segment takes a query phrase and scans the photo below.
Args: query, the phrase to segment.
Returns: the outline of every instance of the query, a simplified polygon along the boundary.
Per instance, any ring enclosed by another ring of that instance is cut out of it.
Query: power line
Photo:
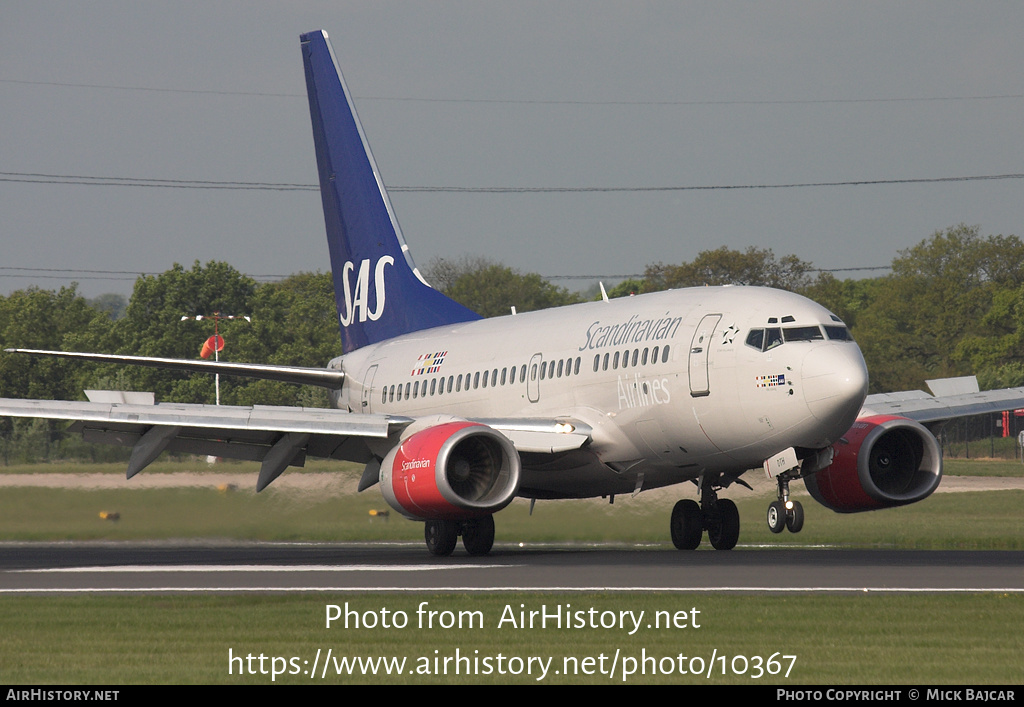
[[[623,193],[744,190],[812,188],[834,188],[838,187],[949,183],[983,181],[1016,180],[1024,179],[1024,173],[922,178],[857,180],[844,181],[714,185],[642,186],[632,187],[596,186],[564,187],[511,187],[413,186],[395,185],[386,187],[392,193],[423,193],[520,194],[543,193]],[[168,179],[49,174],[16,172],[0,172],[0,182],[18,182],[22,183],[156,188],[281,191],[319,191],[319,186],[312,184]]]
[[[149,272],[141,271],[41,268],[10,266],[0,266],[0,278],[44,279],[69,280],[98,280],[133,281],[141,277],[150,277],[162,275],[163,272]],[[259,281],[277,281],[286,279],[288,275],[266,274],[248,275],[252,279]]]
[[[163,272],[144,272],[125,270],[101,270],[79,269],[41,268],[10,266],[0,266],[0,278],[75,280],[92,280],[133,281],[137,278],[159,276]],[[541,275],[545,280],[618,280],[639,279],[644,277],[644,273],[606,274],[563,274]],[[864,266],[860,267],[830,268],[811,268],[810,272],[834,272],[879,271],[890,270],[892,266]],[[266,282],[281,281],[290,276],[275,274],[248,275],[256,281]]]
[[[354,96],[354,100],[403,102],[491,104],[560,105],[598,106],[603,105],[692,106],[737,105],[790,105],[946,102],[1013,100],[1024,98],[1024,94],[992,94],[988,95],[924,96],[862,98],[774,99],[719,99],[697,100],[604,100],[456,98],[385,96]],[[251,91],[239,91],[208,89],[182,89],[140,86],[121,86],[115,85],[9,79],[0,79],[0,83],[128,91],[269,97],[304,98],[306,94]]]
[[[318,191],[320,187],[310,184],[197,180],[95,176],[87,175],[68,175],[22,172],[0,172],[0,181],[5,182],[35,183],[42,184],[58,184],[155,188],[251,190],[291,191]]]

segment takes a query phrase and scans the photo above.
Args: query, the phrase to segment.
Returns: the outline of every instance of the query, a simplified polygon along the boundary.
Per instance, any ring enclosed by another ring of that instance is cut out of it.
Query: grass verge
[[[376,489],[362,494],[281,491],[271,488],[258,495],[247,489],[223,492],[214,488],[126,489],[81,490],[15,487],[0,491],[0,541],[131,540],[178,538],[214,538],[289,541],[373,541],[422,540],[423,524],[408,521],[392,511],[388,517],[370,514],[388,509]],[[771,535],[763,519],[768,502],[763,498],[740,499],[738,505],[743,523],[740,545],[870,547],[917,549],[1024,549],[1024,491],[939,494],[912,506],[860,514],[839,515],[803,496],[807,524],[800,534]],[[668,517],[677,495],[663,493],[618,499],[613,506],[599,500],[538,502],[531,516],[528,502],[519,500],[495,516],[498,542],[532,543],[570,541],[615,541],[669,545]],[[100,513],[117,513],[118,521],[100,519]]]
[[[0,598],[5,629],[0,654],[5,682],[67,684],[491,684],[537,684],[544,662],[549,660],[543,683],[650,684],[1021,684],[1024,602],[1019,595],[819,595],[792,597],[651,594],[425,595],[357,595],[340,597],[216,596]],[[500,618],[540,609],[584,612],[615,628],[520,627]],[[345,628],[341,621],[325,629],[326,604],[347,605],[365,619],[387,609],[394,624],[404,611],[409,623],[403,628]],[[368,669],[338,670],[341,658],[405,658],[398,675],[378,663],[376,675]],[[421,602],[454,622],[461,618],[462,628],[419,627],[417,609]],[[618,628],[617,618],[622,611],[644,612],[640,629]],[[657,628],[652,619],[659,610],[666,616],[685,615],[685,627]],[[328,648],[333,654],[325,677],[321,675]],[[320,650],[317,677],[308,675]],[[624,667],[637,671],[624,678]]]

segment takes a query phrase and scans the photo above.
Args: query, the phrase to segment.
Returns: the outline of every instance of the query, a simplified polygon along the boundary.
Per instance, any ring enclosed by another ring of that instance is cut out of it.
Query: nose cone
[[[851,342],[839,342],[820,345],[809,351],[804,359],[801,371],[802,385],[805,401],[811,412],[821,425],[823,446],[834,442],[848,430],[855,420],[863,404],[867,392],[868,376],[865,362],[859,348]]]

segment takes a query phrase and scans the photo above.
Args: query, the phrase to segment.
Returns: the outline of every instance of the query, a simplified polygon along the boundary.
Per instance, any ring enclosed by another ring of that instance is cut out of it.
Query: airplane
[[[799,532],[805,523],[802,505],[791,498],[790,483],[802,479],[814,500],[842,514],[913,504],[929,496],[941,482],[943,455],[932,431],[947,418],[1024,406],[1024,388],[939,398],[919,392],[867,397],[868,373],[860,350],[843,321],[823,307],[795,293],[760,287],[733,286],[680,289],[485,319],[433,289],[415,267],[326,32],[314,31],[300,36],[343,353],[323,369],[88,353],[6,349],[16,353],[264,378],[327,388],[332,409],[20,400],[0,399],[0,415],[72,420],[87,441],[132,447],[126,475],[130,480],[165,450],[260,461],[257,491],[310,456],[364,463],[359,492],[378,484],[388,504],[410,520],[424,522],[425,545],[433,556],[450,556],[460,539],[470,556],[490,553],[496,536],[493,516],[516,498],[537,499],[608,498],[691,481],[698,499],[680,499],[670,514],[670,538],[679,550],[696,550],[706,533],[714,549],[730,550],[739,542],[740,520],[735,502],[719,495],[752,470],[763,470],[778,486],[765,518],[772,532]]]

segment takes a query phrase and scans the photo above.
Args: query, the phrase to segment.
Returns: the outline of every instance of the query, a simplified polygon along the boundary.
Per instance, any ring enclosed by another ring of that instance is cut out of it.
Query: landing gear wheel
[[[441,557],[451,555],[455,548],[458,538],[458,527],[456,522],[448,520],[435,520],[425,522],[425,539],[428,551],[433,555]]]
[[[709,514],[707,526],[709,539],[713,547],[717,550],[730,550],[734,548],[738,541],[740,530],[740,516],[735,503],[728,499],[719,499],[715,505],[713,511]]]
[[[676,503],[671,514],[670,529],[673,543],[676,548],[682,550],[695,550],[701,542],[703,531],[703,521],[700,507],[694,500],[686,499]]]
[[[794,500],[793,507],[788,513],[786,517],[786,527],[793,533],[798,533],[801,531],[804,524],[804,512],[801,503]]]
[[[771,502],[768,508],[767,515],[767,520],[768,526],[772,533],[779,534],[786,528],[788,514],[784,505],[781,501]]]
[[[482,518],[469,520],[464,523],[462,530],[462,540],[464,547],[469,554],[475,556],[486,555],[492,550],[495,534],[495,528],[493,516],[486,516]]]

